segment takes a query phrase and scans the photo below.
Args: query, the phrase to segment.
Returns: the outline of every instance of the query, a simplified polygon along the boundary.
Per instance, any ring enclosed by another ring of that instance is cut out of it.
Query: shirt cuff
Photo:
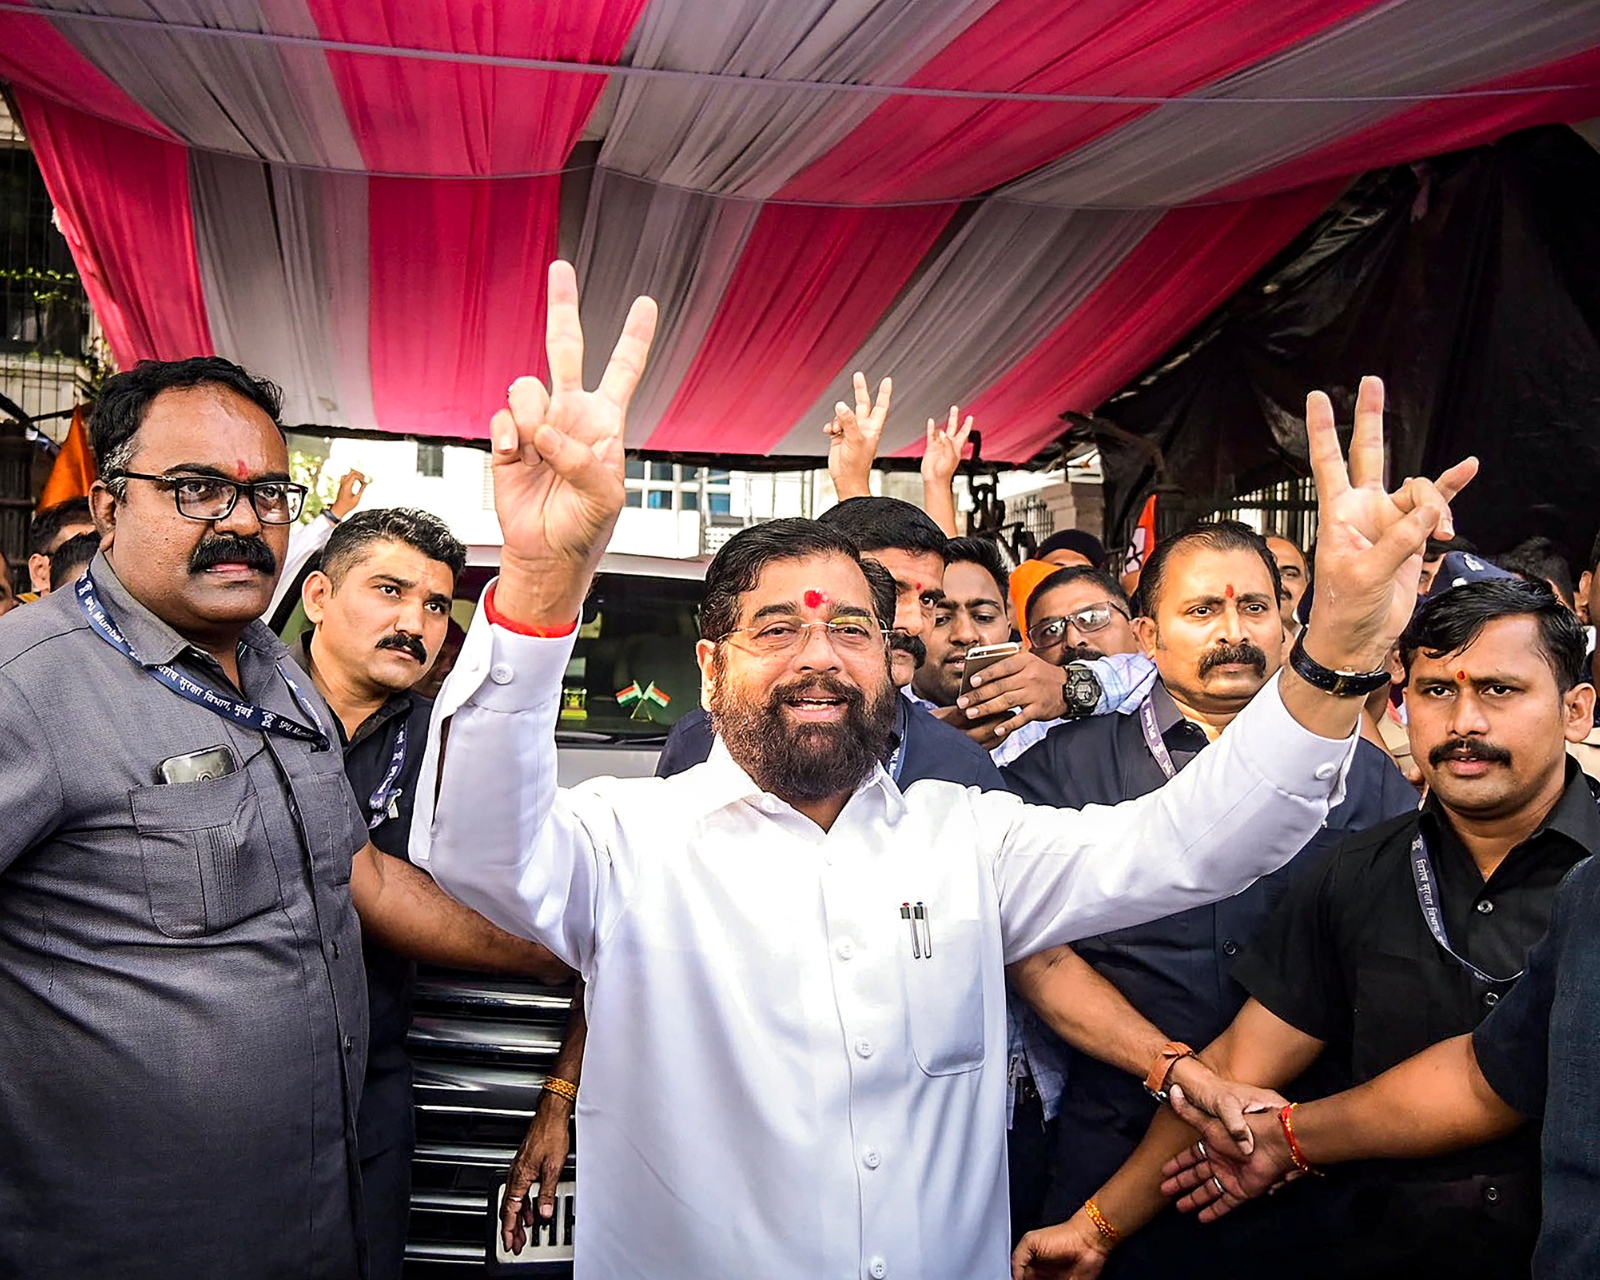
[[[483,598],[484,614],[489,622],[519,635],[543,638],[562,638],[570,635],[577,629],[579,620],[575,618],[567,625],[556,627],[532,626],[516,622],[507,618],[496,609],[494,602],[495,583],[491,583],[486,590]]]
[[[1346,777],[1360,737],[1353,729],[1347,739],[1331,740],[1312,733],[1293,718],[1281,699],[1281,671],[1252,699],[1226,731],[1225,737],[1234,740],[1236,753],[1246,765],[1285,794],[1311,799],[1326,798],[1330,809],[1344,800]]]

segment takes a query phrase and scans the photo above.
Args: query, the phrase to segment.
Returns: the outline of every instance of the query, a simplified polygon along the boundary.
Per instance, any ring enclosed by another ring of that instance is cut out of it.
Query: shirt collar
[[[97,595],[128,641],[141,665],[148,667],[168,663],[188,652],[202,652],[130,593],[103,552],[97,552],[91,565]],[[283,646],[265,624],[257,620],[250,623],[241,634],[239,642],[275,661],[283,652]]]
[[[1565,786],[1563,792],[1537,829],[1512,850],[1513,854],[1530,847],[1548,834],[1560,836],[1580,848],[1585,855],[1600,853],[1600,804],[1590,782],[1574,758],[1568,757],[1565,766]],[[1454,829],[1449,827],[1448,818],[1436,797],[1431,794],[1422,806],[1422,820],[1437,834],[1447,827],[1454,838]]]
[[[703,811],[710,814],[747,799],[766,811],[786,803],[763,791],[741,766],[734,760],[718,734],[713,740],[711,751],[705,763],[692,773],[700,790]],[[886,816],[894,820],[905,811],[903,796],[880,762],[857,789],[849,804],[853,804],[866,793],[874,792],[882,796]]]
[[[912,705],[920,707],[930,711],[935,710],[939,705],[915,692],[912,685],[908,684],[900,690],[901,696]]]
[[[416,695],[409,689],[391,694],[357,729],[354,735],[346,739],[342,723],[336,715],[331,716],[346,747],[352,746],[370,736],[394,718],[410,713],[416,702]],[[314,681],[310,652],[310,645],[315,628],[308,628],[288,650],[289,658]]]

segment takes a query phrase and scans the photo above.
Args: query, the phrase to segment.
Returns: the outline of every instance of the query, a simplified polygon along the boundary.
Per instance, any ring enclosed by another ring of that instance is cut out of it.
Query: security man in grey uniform
[[[102,1274],[137,1280],[228,1275],[233,1280],[349,1280],[364,1269],[355,1117],[368,1044],[358,911],[377,936],[446,944],[448,934],[377,856],[348,783],[330,709],[258,617],[268,602],[305,489],[291,482],[276,388],[222,359],[144,363],[107,381],[89,426],[99,479],[90,498],[104,547],[79,583],[7,618],[0,630],[0,1275],[55,1280]]]

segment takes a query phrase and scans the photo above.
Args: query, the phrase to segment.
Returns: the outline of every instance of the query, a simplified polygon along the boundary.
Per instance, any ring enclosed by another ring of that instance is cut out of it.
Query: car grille
[[[501,1184],[537,1106],[544,1077],[559,1048],[570,1002],[568,992],[523,981],[420,966],[408,1045],[414,1064],[417,1135],[405,1269],[406,1280],[442,1280],[480,1274],[571,1276],[569,1263],[530,1264],[490,1271],[485,1266],[489,1236],[488,1199]],[[574,1178],[571,1156],[562,1181]]]

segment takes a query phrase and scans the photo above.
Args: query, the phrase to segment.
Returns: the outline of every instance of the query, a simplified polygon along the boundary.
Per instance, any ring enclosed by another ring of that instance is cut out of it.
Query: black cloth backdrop
[[[1384,376],[1394,481],[1419,471],[1432,474],[1464,455],[1477,454],[1484,470],[1458,504],[1457,529],[1490,553],[1538,533],[1551,537],[1581,570],[1600,517],[1600,155],[1568,127],[1545,127],[1514,134],[1494,144],[1363,177],[1312,227],[1172,353],[1091,418],[1077,420],[1067,440],[1094,439],[1103,453],[1107,536],[1122,546],[1147,494],[1156,489],[1161,531],[1225,506],[1234,495],[1305,473],[1304,397],[1311,388],[1328,390],[1345,425],[1361,374]]]

